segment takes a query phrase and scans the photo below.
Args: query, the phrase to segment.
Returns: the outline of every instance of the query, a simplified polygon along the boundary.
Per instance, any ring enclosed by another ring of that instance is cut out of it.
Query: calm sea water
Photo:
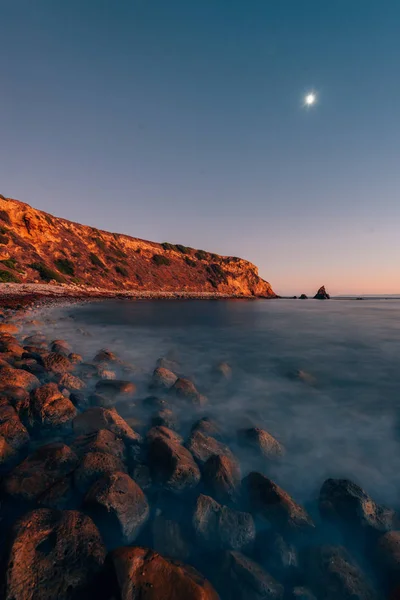
[[[107,301],[53,310],[45,313],[45,328],[51,337],[67,339],[88,360],[102,347],[110,348],[143,371],[138,377],[138,399],[148,394],[146,384],[158,357],[172,357],[180,363],[180,372],[193,379],[210,400],[204,414],[215,417],[227,430],[232,449],[241,459],[243,474],[257,468],[276,480],[300,501],[308,503],[317,497],[321,485],[326,477],[348,477],[360,484],[377,500],[394,506],[398,505],[400,486],[400,301],[392,300],[342,301],[280,300],[270,301]],[[287,455],[281,462],[271,466],[246,454],[236,446],[236,430],[248,424],[265,428],[287,447]],[[229,383],[214,385],[211,376],[213,366],[224,360],[232,367],[233,377]],[[200,416],[189,406],[180,416],[183,434],[187,432],[191,423]],[[296,376],[298,369],[310,375],[309,382],[300,381]]]

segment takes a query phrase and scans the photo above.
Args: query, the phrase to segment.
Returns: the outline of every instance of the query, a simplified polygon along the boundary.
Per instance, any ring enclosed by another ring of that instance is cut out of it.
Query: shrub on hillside
[[[18,266],[18,262],[14,259],[10,258],[8,259],[4,259],[0,261],[3,264],[10,269],[14,270],[20,273],[21,273],[25,272]]]
[[[3,245],[7,245],[9,243],[9,239],[8,236],[4,235],[5,234],[0,233],[0,244]]]
[[[208,255],[207,254],[204,250],[199,250],[195,253],[195,257],[199,260],[206,260]]]
[[[52,280],[59,282],[64,282],[64,278],[58,273],[44,264],[45,263],[35,262],[28,265],[31,269],[37,270],[42,280],[48,282]]]
[[[93,265],[102,268],[104,268],[104,265],[100,258],[95,254],[94,253],[90,253],[89,258]]]
[[[210,278],[219,283],[222,283],[226,281],[226,275],[222,268],[218,264],[214,263],[209,264],[211,265],[207,265],[206,269],[208,273],[210,276]]]
[[[164,250],[174,250],[176,249],[175,245],[174,245],[170,243],[165,242],[160,245],[162,246]]]
[[[126,268],[120,265],[115,266],[115,268],[116,272],[124,277],[128,277],[128,272]]]
[[[176,250],[182,253],[183,254],[191,254],[191,249],[188,247],[184,246],[180,244],[176,244]]]
[[[11,224],[11,221],[8,212],[4,210],[0,210],[0,219],[8,224]],[[3,199],[5,200],[4,196]]]
[[[107,246],[104,240],[99,237],[94,237],[93,240],[99,248],[103,251],[105,251],[107,247]]]
[[[197,264],[196,261],[195,261],[191,259],[187,256],[186,255],[184,259],[188,266],[192,267],[196,267]]]
[[[0,282],[9,282],[20,283],[20,281],[16,276],[16,275],[7,271],[1,270],[0,271]]]
[[[66,275],[74,276],[75,272],[75,269],[73,263],[67,258],[61,258],[55,260],[55,265],[60,272]]]
[[[158,266],[165,265],[167,266],[171,264],[171,263],[170,259],[159,254],[154,254],[152,258],[153,262]]]

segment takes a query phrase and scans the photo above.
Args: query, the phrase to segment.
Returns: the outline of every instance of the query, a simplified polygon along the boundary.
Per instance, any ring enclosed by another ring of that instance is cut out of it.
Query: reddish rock
[[[53,443],[38,448],[33,454],[29,456],[10,473],[5,479],[3,483],[3,490],[14,500],[28,503],[33,502],[42,494],[58,481],[73,471],[78,466],[78,459],[74,452],[66,445],[59,443]]]
[[[109,547],[113,547],[123,544],[131,544],[136,538],[149,516],[149,507],[146,497],[140,487],[127,474],[120,472],[113,472],[107,474],[92,485],[85,497],[85,505],[102,533],[104,539]]]
[[[322,300],[326,299],[330,299],[330,295],[326,292],[325,286],[321,286],[314,297],[314,299],[318,299]]]
[[[236,460],[230,456],[218,455],[212,455],[203,466],[203,478],[206,488],[213,497],[220,502],[224,503],[228,503],[236,499],[240,488],[241,478],[240,467]]]
[[[75,365],[79,364],[83,361],[83,357],[80,355],[76,353],[70,353],[68,356],[68,358],[73,365]]]
[[[261,474],[256,472],[252,472],[242,481],[242,486],[248,496],[249,504],[252,512],[258,514],[268,521],[273,528],[291,533],[309,532],[314,530],[315,526],[311,518],[302,506],[296,503],[291,496],[271,480]]]
[[[6,440],[1,434],[0,436],[0,473],[4,473],[11,469],[17,459],[17,454],[16,450],[11,447]]]
[[[36,501],[39,506],[42,507],[58,510],[72,509],[77,507],[77,500],[75,496],[75,491],[73,485],[73,479],[71,475],[68,475],[55,482],[52,486],[39,495]]]
[[[165,438],[174,442],[178,444],[182,444],[183,438],[176,432],[169,428],[165,426],[153,426],[148,432],[146,436],[147,442],[151,442],[154,438],[160,437]]]
[[[282,600],[284,596],[284,587],[278,582],[258,564],[240,552],[230,551],[225,554],[218,576],[226,600]]]
[[[170,388],[174,385],[178,378],[173,372],[165,368],[161,367],[158,367],[154,370],[150,384],[151,388],[168,390]]]
[[[219,597],[209,582],[198,572],[193,568],[187,565],[167,559],[150,549],[139,547],[127,547],[114,550],[110,556],[110,567],[113,572],[109,580],[114,579],[117,588],[113,590],[114,596],[123,600],[138,598],[142,600],[219,600]]]
[[[127,396],[129,397],[133,396],[136,390],[136,386],[132,382],[120,380],[100,380],[96,385],[96,392],[101,395],[115,397]]]
[[[93,360],[95,362],[112,362],[116,363],[121,362],[119,358],[115,353],[110,350],[106,349],[101,349],[95,356]]]
[[[152,427],[163,426],[172,429],[178,429],[178,423],[177,419],[172,410],[166,408],[162,410],[158,411],[152,415],[151,422]]]
[[[220,426],[212,419],[208,417],[204,417],[194,423],[191,429],[192,433],[199,431],[204,434],[218,439],[222,437],[222,432]]]
[[[74,366],[69,359],[65,356],[61,354],[55,352],[51,352],[43,356],[43,364],[46,369],[47,370],[55,374],[63,374],[72,371],[74,368]]]
[[[228,447],[220,442],[211,437],[204,434],[200,431],[196,430],[191,435],[185,445],[199,463],[204,464],[212,455],[221,455],[226,456],[234,460],[233,455]]]
[[[107,429],[123,440],[127,444],[139,444],[141,441],[141,436],[135,432],[117,412],[115,409],[108,409],[100,407],[90,408],[76,417],[73,422],[73,429],[77,435],[82,435],[94,433],[102,429]]]
[[[158,552],[166,557],[183,561],[188,559],[191,551],[190,546],[184,535],[184,526],[177,520],[171,519],[166,516],[158,509],[152,523],[152,531],[153,543],[152,547]]]
[[[125,461],[126,450],[123,441],[110,431],[105,429],[103,429],[93,433],[77,437],[71,444],[71,447],[78,456],[82,457],[89,452],[100,452],[113,455],[122,461]]]
[[[0,322],[0,332],[4,333],[8,333],[12,334],[14,333],[18,333],[19,329],[19,327],[15,325],[16,324],[2,322],[1,324]]]
[[[57,428],[69,425],[76,416],[77,412],[75,407],[72,402],[61,393],[55,383],[48,383],[38,388],[32,393],[28,411],[28,414],[22,414],[23,421],[27,423],[31,427]]]
[[[73,375],[70,373],[64,373],[58,380],[58,384],[61,388],[65,388],[69,390],[81,390],[86,387],[86,383],[78,377]]]
[[[240,444],[253,450],[261,456],[270,460],[274,460],[283,456],[285,452],[283,446],[270,434],[265,430],[255,427],[239,430],[238,439]]]
[[[96,589],[97,579],[104,563],[106,551],[97,528],[89,517],[77,511],[65,511],[61,512],[47,509],[38,509],[27,514],[14,525],[12,533],[12,543],[7,562],[5,600],[39,600],[72,599],[92,596]]]
[[[39,386],[40,382],[37,377],[30,373],[22,369],[16,369],[10,366],[6,367],[1,365],[0,370],[0,390],[4,390],[10,386],[19,387],[29,391]]]
[[[11,405],[7,403],[7,398],[5,401],[0,407],[0,434],[13,449],[19,451],[29,443],[29,435],[27,430],[20,420],[15,410]]]
[[[193,382],[188,379],[184,378],[178,378],[170,389],[170,392],[174,394],[179,398],[185,400],[190,400],[194,405],[203,406],[207,403],[207,398],[199,393],[195,386]]]
[[[71,353],[71,349],[69,344],[64,340],[54,340],[51,344],[51,351],[54,352],[61,354],[67,357]]]
[[[125,472],[126,470],[124,465],[120,459],[107,453],[99,452],[88,452],[82,459],[80,464],[74,472],[74,484],[81,493],[85,494],[96,481],[101,478],[116,471]]]

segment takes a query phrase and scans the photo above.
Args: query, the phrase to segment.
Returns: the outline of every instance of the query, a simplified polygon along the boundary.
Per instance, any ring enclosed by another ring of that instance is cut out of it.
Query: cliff
[[[125,235],[107,232],[59,218],[31,207],[27,204],[0,196],[0,282],[40,283],[49,282],[72,285],[76,285],[78,289],[89,286],[105,290],[196,293],[211,292],[228,295],[253,296],[271,298],[276,296],[269,283],[259,278],[257,267],[248,261],[235,257],[222,256],[176,244],[150,242]]]

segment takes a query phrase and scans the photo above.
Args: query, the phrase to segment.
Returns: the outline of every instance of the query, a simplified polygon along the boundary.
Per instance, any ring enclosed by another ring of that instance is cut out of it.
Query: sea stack
[[[319,299],[321,300],[330,299],[330,295],[326,292],[325,286],[321,286],[318,291],[316,295],[315,294],[314,299]]]
[[[304,294],[301,294],[299,298],[303,300],[304,299],[308,299],[307,295],[303,293]]]

